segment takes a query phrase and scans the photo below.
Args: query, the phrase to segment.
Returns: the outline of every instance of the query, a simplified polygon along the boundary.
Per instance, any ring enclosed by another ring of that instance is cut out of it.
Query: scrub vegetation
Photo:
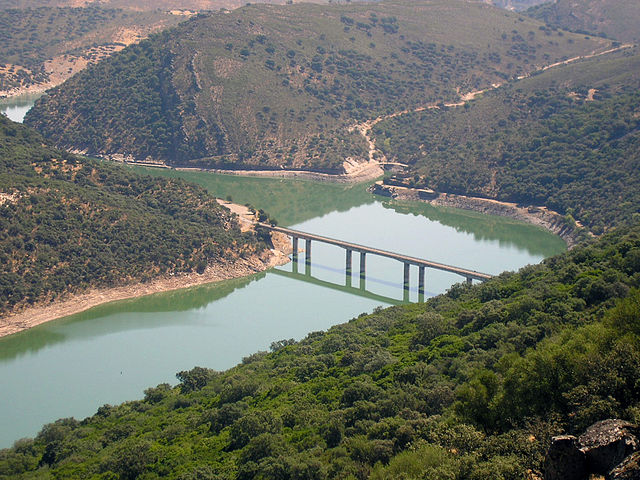
[[[640,4],[634,0],[559,0],[538,5],[526,11],[525,14],[542,21],[555,28],[560,28],[584,34],[595,34],[625,42],[632,42],[637,43],[640,39]]]
[[[100,407],[94,416],[81,420],[68,418],[46,425],[34,439],[22,439],[0,453],[0,478],[180,479],[185,480],[306,479],[503,480],[541,478],[545,451],[554,434],[581,432],[595,421],[615,417],[640,423],[640,247],[638,54],[634,51],[587,60],[490,91],[467,105],[448,109],[443,103],[460,99],[455,86],[466,92],[505,82],[562,59],[609,47],[611,42],[557,30],[520,15],[479,4],[438,0],[350,5],[247,6],[231,13],[202,15],[93,66],[41,100],[27,119],[58,145],[106,155],[118,153],[180,165],[338,170],[344,157],[363,155],[366,147],[348,125],[438,102],[440,107],[380,121],[373,130],[377,145],[388,157],[410,165],[405,180],[415,186],[550,206],[602,233],[563,254],[474,286],[459,284],[425,303],[379,309],[299,341],[284,338],[222,373],[200,366],[177,373],[178,385],[162,384],[145,390],[143,399]],[[122,268],[121,258],[137,248],[126,271],[138,274],[192,270],[237,251],[239,255],[262,248],[255,238],[242,236],[202,189],[177,181],[135,176],[128,171],[47,148],[33,131],[2,120],[0,228],[3,266],[16,281],[1,285],[7,293],[18,284],[24,290],[4,297],[5,307],[45,294],[31,286],[46,282],[50,297],[70,287],[55,284],[58,278],[71,279],[77,289],[99,278],[111,283]],[[166,259],[156,257],[157,242],[169,242]]]
[[[394,307],[361,316],[325,332],[312,333],[300,342],[284,340],[271,344],[271,352],[258,352],[223,374],[201,367],[177,373],[178,387],[162,384],[144,391],[144,399],[115,406],[105,405],[86,420],[63,419],[45,426],[35,439],[17,441],[14,447],[0,452],[0,474],[12,478],[38,478],[323,479],[327,478],[484,479],[519,479],[540,471],[550,435],[562,432],[579,432],[596,420],[612,416],[640,421],[640,228],[621,228],[603,238],[515,273],[506,273],[479,286],[460,285],[424,304]]]
[[[403,177],[408,185],[441,191],[547,207],[566,215],[571,224],[577,219],[598,234],[607,227],[622,223],[638,215],[640,184],[640,55],[635,51],[623,53],[619,58],[600,57],[576,64],[549,70],[539,75],[490,92],[463,107],[434,109],[400,116],[378,123],[373,130],[376,144],[389,159],[410,165]]]
[[[90,288],[109,287],[148,280],[165,275],[192,272],[202,273],[207,266],[229,261],[261,251],[263,247],[254,236],[241,233],[235,220],[204,189],[179,180],[154,178],[133,173],[125,168],[79,157],[44,146],[41,136],[32,130],[0,116],[0,315],[34,304],[52,301],[71,293],[78,293]]]
[[[202,14],[130,48],[85,71],[39,100],[25,120],[58,146],[104,155],[123,154],[137,160],[161,160],[173,165],[232,168],[292,168],[341,173],[346,158],[363,159],[369,156],[363,136],[348,127],[384,114],[436,102],[458,99],[458,93],[483,88],[523,75],[545,65],[591,51],[609,48],[610,41],[539,28],[544,25],[527,17],[485,5],[460,1],[409,2],[401,0],[376,4],[332,5],[251,5],[226,13]]]
[[[161,26],[176,25],[182,18],[158,11],[140,12],[103,8],[92,6],[81,8],[54,8],[43,6],[35,8],[8,8],[0,9],[0,91],[46,84],[52,80],[51,76],[55,70],[56,76],[65,76],[68,69],[72,71],[105,57]]]

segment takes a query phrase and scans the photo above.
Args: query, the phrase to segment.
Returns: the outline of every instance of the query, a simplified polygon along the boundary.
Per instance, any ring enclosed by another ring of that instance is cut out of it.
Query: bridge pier
[[[292,261],[297,263],[298,259],[298,237],[293,236],[292,239]]]
[[[350,287],[351,286],[352,278],[352,250],[346,248],[345,274],[346,279],[345,281],[346,285]]]
[[[366,252],[360,252],[360,289],[365,289],[366,281]]]
[[[405,302],[409,302],[410,284],[410,264],[408,263],[404,263],[404,268],[403,291],[403,301]]]
[[[418,269],[418,302],[420,303],[424,302],[425,277],[425,267],[423,266],[419,266]]]
[[[312,264],[311,263],[311,240],[306,238],[305,243],[305,263],[308,265]]]
[[[409,290],[410,282],[410,264],[408,263],[404,263],[404,269],[403,286],[404,290]]]
[[[311,239],[306,239],[305,242],[305,275],[311,275]]]
[[[466,277],[466,281],[467,285],[472,285],[473,279],[470,277]]]

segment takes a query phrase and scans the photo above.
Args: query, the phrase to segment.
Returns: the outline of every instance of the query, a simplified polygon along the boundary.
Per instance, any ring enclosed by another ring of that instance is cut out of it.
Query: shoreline
[[[344,162],[345,173],[337,174],[333,174],[318,172],[310,170],[276,170],[228,169],[193,167],[175,167],[163,163],[141,162],[122,160],[106,156],[101,158],[130,166],[134,166],[152,168],[169,169],[184,172],[201,172],[239,176],[256,177],[281,178],[311,180],[320,182],[343,183],[360,183],[377,179],[383,175],[384,171],[381,165],[377,162]]]
[[[421,194],[421,190],[407,187],[384,185],[378,182],[368,189],[374,194],[407,201],[418,201],[437,206],[449,207],[473,211],[484,214],[500,216],[522,221],[543,228],[560,237],[567,245],[568,250],[572,248],[580,241],[580,236],[584,234],[584,227],[577,221],[574,227],[568,225],[564,216],[545,207],[521,205],[515,203],[477,197],[441,192],[432,192],[426,196]]]
[[[24,331],[41,324],[85,311],[93,307],[115,301],[141,297],[157,293],[179,290],[196,286],[252,275],[289,262],[290,244],[278,234],[272,234],[272,240],[274,248],[248,258],[208,266],[202,274],[194,272],[180,275],[159,277],[147,283],[138,282],[111,288],[92,289],[49,304],[38,304],[7,316],[0,319],[0,338]]]
[[[307,170],[239,170],[211,169],[180,167],[173,168],[177,171],[198,171],[221,174],[256,177],[284,178],[310,180],[322,182],[343,183],[359,183],[376,179],[384,174],[382,167],[376,162],[374,163],[362,163],[357,167],[342,174],[331,174],[318,172]]]
[[[58,85],[63,82],[55,84],[53,82],[49,82],[44,84],[35,84],[28,87],[17,87],[13,89],[0,91],[0,100],[9,100],[17,98],[24,95],[28,95],[43,94],[48,90]]]

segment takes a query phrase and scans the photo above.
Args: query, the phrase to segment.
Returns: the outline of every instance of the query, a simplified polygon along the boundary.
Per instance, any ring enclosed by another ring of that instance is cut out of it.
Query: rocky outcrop
[[[545,480],[587,480],[591,474],[604,475],[606,480],[640,480],[640,427],[626,421],[614,419],[609,419],[598,422],[590,427],[578,438],[568,435],[554,437],[545,459]]]
[[[582,480],[587,477],[586,458],[584,453],[578,447],[576,437],[571,435],[561,435],[553,438],[545,460],[545,480]]]
[[[639,427],[628,422],[620,420],[609,419],[597,423],[588,428],[584,434],[579,437],[578,441],[582,450],[585,454],[588,468],[591,472],[605,475],[619,464],[627,457],[636,451],[640,450],[640,442],[638,438],[640,431]]]

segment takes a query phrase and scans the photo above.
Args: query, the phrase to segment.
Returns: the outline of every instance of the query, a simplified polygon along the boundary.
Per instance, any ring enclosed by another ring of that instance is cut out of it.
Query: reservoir
[[[37,434],[43,424],[65,417],[83,418],[95,413],[99,406],[142,398],[144,389],[166,382],[176,384],[175,373],[198,365],[224,371],[258,350],[268,350],[272,341],[293,338],[298,340],[315,331],[327,329],[377,307],[403,303],[403,263],[388,259],[367,255],[367,276],[364,290],[346,289],[344,249],[314,242],[312,264],[308,276],[303,264],[295,275],[292,263],[254,276],[102,305],[77,315],[54,321],[0,340],[0,448],[11,446],[16,439]],[[399,202],[370,195],[363,184],[349,186],[267,178],[250,178],[194,172],[136,169],[147,174],[178,176],[203,185],[214,195],[267,210],[282,226],[492,274],[516,269],[565,250],[563,240],[539,228],[502,218],[414,203]],[[465,280],[460,276],[426,269],[426,296],[444,293],[452,284]],[[410,300],[417,301],[417,269],[412,266]],[[354,255],[353,271],[358,272],[358,255]],[[353,286],[359,286],[359,280],[354,277]]]
[[[22,123],[25,115],[35,102],[42,94],[25,94],[20,96],[4,99],[0,99],[0,114],[4,114],[11,120],[17,122]]]

